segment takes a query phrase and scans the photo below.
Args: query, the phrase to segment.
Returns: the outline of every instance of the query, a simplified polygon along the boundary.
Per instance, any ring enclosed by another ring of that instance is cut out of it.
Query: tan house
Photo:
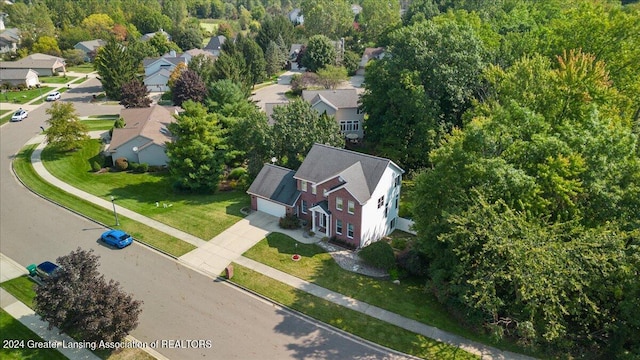
[[[340,126],[341,132],[346,137],[352,140],[362,138],[364,133],[363,130],[364,112],[359,108],[359,96],[356,89],[337,89],[335,90],[303,90],[302,95],[303,99],[311,104],[312,107],[321,114],[325,113],[330,116],[334,116]]]
[[[38,86],[40,83],[38,75],[36,72],[30,69],[6,69],[1,71],[0,72],[0,84],[10,84],[14,86],[24,85],[29,88],[30,87]]]
[[[114,129],[110,143],[106,151],[111,154],[113,163],[119,158],[126,158],[129,162],[144,163],[154,166],[166,166],[168,162],[168,158],[166,154],[166,143],[172,141],[172,137],[168,129],[168,125],[175,121],[175,117],[178,113],[178,107],[164,107],[157,104],[147,108],[134,108],[122,109],[120,115],[126,124],[124,128],[118,128]]]
[[[66,72],[65,64],[65,60],[62,58],[40,53],[35,53],[16,61],[0,61],[0,70],[15,69],[32,69],[40,76],[51,76],[62,72],[62,73]]]

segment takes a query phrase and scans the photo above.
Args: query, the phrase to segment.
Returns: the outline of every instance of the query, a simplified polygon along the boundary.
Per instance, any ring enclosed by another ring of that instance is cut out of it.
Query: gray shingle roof
[[[219,36],[213,36],[205,47],[204,49],[209,50],[220,50],[222,45],[223,45],[226,40],[226,37],[222,35],[217,35]]]
[[[302,95],[303,99],[313,105],[319,101],[327,102],[335,108],[337,109],[344,108],[354,108],[358,106],[359,97],[356,89],[338,89],[334,90],[303,90]]]
[[[295,178],[317,184],[339,176],[343,179],[345,186],[359,202],[364,203],[371,197],[371,194],[375,189],[388,165],[393,164],[391,160],[320,144],[314,144],[299,169],[295,174]]]
[[[0,72],[0,81],[21,80],[26,80],[30,72],[32,72],[37,76],[36,72],[30,69],[5,69],[1,71]]]
[[[251,185],[247,192],[248,193],[272,200],[286,205],[293,206],[300,194],[297,188],[295,179],[293,178],[295,171],[271,164],[265,164],[256,178]]]

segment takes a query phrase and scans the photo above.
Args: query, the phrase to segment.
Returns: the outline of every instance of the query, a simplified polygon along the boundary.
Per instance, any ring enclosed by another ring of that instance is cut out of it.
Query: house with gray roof
[[[94,39],[96,40],[91,40],[79,42],[73,46],[74,48],[83,52],[84,62],[92,62],[99,48],[106,45],[106,41],[99,39]]]
[[[183,56],[179,55],[173,50],[161,57],[147,58],[143,60],[143,65],[145,72],[145,77],[143,81],[147,88],[151,92],[164,92],[169,90],[168,81],[173,70],[181,63],[188,64],[188,59]]]
[[[361,139],[364,133],[363,130],[364,112],[360,109],[359,102],[359,96],[356,89],[350,89],[322,90],[303,90],[302,97],[305,101],[309,102],[314,109],[320,114],[326,113],[328,115],[333,116],[340,125],[341,133],[351,140]]]
[[[60,72],[65,72],[65,59],[45,54],[35,53],[16,61],[0,61],[0,70],[13,69],[31,69],[38,73],[39,76],[51,76]]]
[[[9,53],[13,53],[17,52],[17,47],[20,42],[20,30],[17,28],[10,28],[6,29],[0,29],[0,54]]]
[[[168,162],[168,158],[166,154],[166,143],[172,141],[172,136],[168,129],[168,125],[176,120],[174,115],[178,115],[178,107],[166,107],[158,105],[154,105],[147,108],[130,108],[121,110],[120,115],[124,120],[126,124],[124,128],[114,128],[111,140],[106,150],[112,156],[113,164],[119,158],[126,158],[129,162],[144,163],[155,166],[165,166]]]
[[[167,40],[171,41],[172,39],[171,35],[162,29],[158,29],[160,30],[156,32],[147,33],[141,36],[140,40],[144,42],[145,41],[147,41],[154,37],[154,36],[159,35],[165,36],[167,39]]]
[[[225,42],[227,39],[226,37],[222,35],[217,35],[219,36],[215,36],[211,37],[208,43],[204,48],[204,50],[206,50],[210,52],[217,57],[218,55],[219,57],[222,50],[222,46]]]
[[[17,86],[21,84],[27,87],[31,87],[38,86],[40,83],[38,75],[34,70],[28,69],[7,69],[0,71],[0,84],[10,84],[14,86]]]
[[[295,215],[307,221],[312,231],[322,237],[336,238],[357,248],[366,246],[390,234],[397,227],[402,174],[405,172],[391,160],[316,143],[309,152],[298,170],[293,174],[293,170],[266,164],[252,184],[248,191],[251,197],[252,209],[281,217],[286,214]]]

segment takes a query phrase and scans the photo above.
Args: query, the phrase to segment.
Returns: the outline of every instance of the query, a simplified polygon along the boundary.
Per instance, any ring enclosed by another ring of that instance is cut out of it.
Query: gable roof
[[[177,57],[164,56],[160,57],[148,58],[143,59],[143,67],[147,68],[148,67],[153,64],[157,62],[163,61],[175,66],[182,62],[185,63],[187,62],[187,59],[183,57]]]
[[[383,55],[385,51],[385,47],[379,47],[373,48],[369,47],[365,49],[363,53],[362,60],[367,61],[374,58],[380,58],[382,54]]]
[[[303,90],[302,95],[303,99],[308,102],[313,106],[321,101],[336,109],[345,108],[354,108],[358,107],[359,96],[356,89],[337,89],[335,90]]]
[[[154,37],[156,34],[160,34],[165,36],[168,40],[171,40],[171,36],[167,32],[162,29],[158,30],[160,31],[155,32],[147,33],[141,36],[140,40],[143,41],[147,41]]]
[[[343,183],[337,187],[344,187],[361,203],[365,203],[372,195],[387,167],[391,165],[403,173],[403,170],[390,160],[370,155],[315,143],[298,170],[295,174],[294,178],[318,184],[339,176]]]
[[[171,75],[171,71],[163,68],[164,69],[159,69],[159,70],[151,74],[144,79],[145,82],[151,79],[155,78],[160,77],[167,80],[169,79]]]
[[[171,141],[171,135],[167,129],[167,127],[170,123],[175,122],[174,114],[177,114],[177,107],[164,107],[157,104],[147,108],[130,108],[121,110],[120,115],[124,120],[126,124],[124,128],[118,128],[114,129],[111,142],[109,148],[111,152],[136,137],[141,136],[149,140],[143,147],[153,144],[164,146],[166,142]]]
[[[221,47],[224,43],[227,40],[225,36],[221,35],[217,35],[219,36],[212,36],[205,48],[203,49],[208,50],[221,50]]]
[[[86,50],[87,52],[94,51],[103,46],[106,45],[106,41],[105,41],[101,39],[94,39],[96,40],[91,40],[79,42],[73,46],[75,49]]]
[[[1,71],[0,72],[0,81],[13,80],[26,80],[29,76],[33,76],[38,77],[38,73],[31,69],[6,69]]]
[[[269,199],[286,205],[293,206],[300,195],[300,191],[297,188],[296,181],[294,178],[295,171],[272,164],[265,164],[247,191],[247,193]]]
[[[0,62],[0,68],[5,69],[55,69],[62,67],[65,65],[64,59],[49,55],[39,53],[35,53],[28,56],[22,59],[15,61],[4,61]]]

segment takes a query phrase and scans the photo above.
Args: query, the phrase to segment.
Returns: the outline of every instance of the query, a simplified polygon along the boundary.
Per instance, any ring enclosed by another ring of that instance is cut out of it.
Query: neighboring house
[[[359,96],[356,89],[337,89],[335,90],[303,90],[302,97],[305,101],[309,102],[313,108],[321,114],[326,113],[327,115],[334,116],[336,120],[340,125],[341,133],[351,140],[362,138],[364,133],[363,130],[364,112],[359,108]]]
[[[366,64],[371,60],[378,60],[383,58],[385,54],[385,50],[384,47],[377,47],[375,48],[366,48],[363,53],[357,72],[358,75],[364,75]]]
[[[114,128],[110,144],[108,146],[107,151],[111,154],[113,163],[119,158],[125,157],[129,162],[144,163],[154,166],[166,166],[168,162],[168,158],[166,154],[166,143],[172,140],[171,135],[167,127],[170,123],[175,122],[175,117],[178,113],[178,107],[164,107],[157,104],[147,108],[136,108],[122,109],[120,115],[124,120],[126,124],[124,128]]]
[[[209,57],[215,60],[216,58],[212,51],[199,49],[195,48],[197,49],[193,49],[185,51],[181,56],[185,58],[187,62],[187,63],[191,61],[192,58],[197,56],[200,55],[204,55],[205,57]]]
[[[289,12],[287,16],[288,16],[289,20],[295,25],[303,25],[304,23],[304,16],[301,9],[299,8],[295,8]]]
[[[171,41],[172,39],[170,35],[162,29],[158,30],[160,31],[149,33],[147,33],[141,36],[140,40],[143,41],[147,41],[154,37],[156,34],[160,34],[166,37],[168,39],[167,40]]]
[[[31,87],[38,86],[40,83],[38,76],[36,72],[30,69],[8,69],[0,71],[0,84],[10,84],[14,86],[17,86],[21,84],[27,87]]]
[[[222,49],[222,45],[224,44],[227,39],[226,37],[222,35],[217,35],[219,36],[213,36],[205,47],[204,50],[210,51],[215,57],[220,56],[220,53]]]
[[[151,92],[164,92],[169,90],[168,81],[172,72],[180,62],[187,64],[188,62],[187,58],[177,55],[175,51],[171,51],[171,52],[160,57],[152,58],[147,58],[143,60],[143,65],[145,73],[145,77],[143,81],[147,88]]]
[[[79,42],[74,45],[74,49],[81,50],[84,55],[84,62],[92,62],[96,54],[98,49],[103,46],[106,45],[106,41],[99,39],[94,39],[96,40],[91,40]]]
[[[397,227],[402,174],[405,172],[391,160],[319,144],[315,144],[307,155],[299,169],[294,171],[266,163],[247,192],[251,197],[252,209],[281,217],[286,214],[295,215],[308,222],[312,231],[323,237],[336,238],[349,243],[356,247],[363,247],[382,238],[392,232]]]
[[[60,72],[65,72],[65,59],[45,54],[35,53],[17,61],[4,61],[0,62],[0,70],[15,69],[32,69],[40,76],[51,76]]]
[[[0,54],[9,53],[14,53],[17,51],[17,47],[20,42],[20,33],[19,29],[15,28],[11,28],[7,29],[1,30],[0,35]]]

